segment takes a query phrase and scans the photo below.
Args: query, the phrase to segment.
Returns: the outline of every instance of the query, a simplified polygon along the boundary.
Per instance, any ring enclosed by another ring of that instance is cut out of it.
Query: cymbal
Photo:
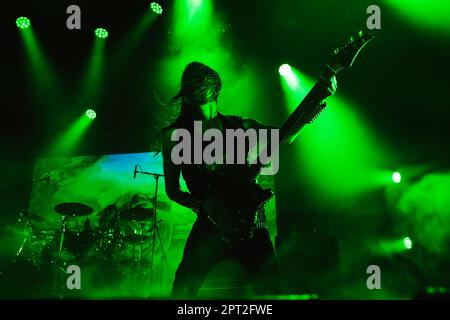
[[[67,202],[69,203],[61,203],[55,206],[54,210],[59,214],[66,216],[73,217],[84,216],[89,215],[93,212],[93,208],[90,207],[84,204],[78,203],[73,203]]]
[[[27,210],[21,210],[19,215],[22,217],[39,222],[41,222],[45,220],[42,216],[39,215],[34,213]]]
[[[140,243],[140,242],[148,239],[149,237],[148,235],[132,234],[122,237],[125,242],[132,243]]]
[[[136,207],[134,208],[126,209],[120,213],[120,218],[126,220],[134,220],[141,221],[146,220],[152,218],[153,214],[153,213],[152,209],[149,209],[140,207]]]

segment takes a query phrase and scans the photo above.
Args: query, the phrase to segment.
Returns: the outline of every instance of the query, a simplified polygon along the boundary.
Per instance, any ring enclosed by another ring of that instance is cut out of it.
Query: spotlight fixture
[[[106,29],[102,28],[98,28],[95,30],[95,34],[98,38],[103,39],[107,38],[108,36],[108,31]]]
[[[409,237],[405,237],[403,241],[404,247],[408,250],[412,249],[413,244],[411,239]]]
[[[88,109],[85,113],[88,118],[92,120],[96,118],[96,112],[94,110],[90,109]]]
[[[292,69],[290,65],[288,64],[284,64],[279,67],[279,71],[280,75],[285,77],[286,76],[290,74],[291,72],[292,74]]]
[[[401,176],[400,172],[394,172],[392,176],[392,179],[394,183],[398,183],[397,184],[401,182]]]
[[[26,29],[30,27],[31,23],[30,19],[29,19],[25,17],[20,17],[16,19],[16,24],[18,28],[22,29]]]
[[[151,10],[155,13],[159,15],[163,13],[163,9],[161,5],[155,2],[152,2],[150,5]]]

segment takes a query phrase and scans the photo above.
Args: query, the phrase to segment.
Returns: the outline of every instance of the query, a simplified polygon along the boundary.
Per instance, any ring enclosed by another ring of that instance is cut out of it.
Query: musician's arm
[[[192,209],[198,213],[202,207],[202,202],[199,200],[194,198],[190,193],[182,191],[180,185],[179,180],[181,172],[180,167],[172,162],[171,157],[171,151],[176,142],[171,141],[171,137],[172,131],[167,129],[163,136],[162,150],[163,160],[163,166],[165,178],[165,187],[166,193],[170,199],[181,205]]]

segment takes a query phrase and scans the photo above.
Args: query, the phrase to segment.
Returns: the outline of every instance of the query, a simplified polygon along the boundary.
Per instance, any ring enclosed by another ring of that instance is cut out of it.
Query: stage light
[[[302,88],[299,86],[300,76],[298,72],[288,64],[284,64],[279,67],[278,71],[281,77],[281,79],[283,83],[284,91],[289,93],[288,95],[290,96],[289,100],[293,100],[288,102],[289,104],[297,102],[296,92],[297,94],[299,90],[299,88],[302,92]],[[295,93],[296,94],[291,94],[291,93]]]
[[[30,19],[29,19],[25,17],[20,17],[16,19],[16,24],[18,28],[22,29],[26,29],[30,27],[31,23]]]
[[[413,244],[412,241],[409,237],[405,237],[403,240],[403,242],[405,249],[409,250],[412,249]]]
[[[94,110],[90,109],[88,109],[85,113],[88,118],[92,120],[96,118],[96,112]]]
[[[279,72],[281,76],[286,77],[290,75],[291,73],[292,75],[292,69],[290,65],[288,64],[284,64],[279,67]]]
[[[317,200],[326,198],[332,201],[346,198],[350,199],[362,193],[392,182],[392,171],[383,171],[381,174],[379,169],[384,147],[375,139],[370,129],[359,116],[357,111],[359,108],[348,100],[341,97],[338,94],[327,100],[327,107],[310,126],[308,126],[300,133],[301,137],[296,144],[299,159],[298,163],[301,167],[302,172],[306,172],[305,179],[317,188]],[[316,80],[312,78],[292,65],[289,67],[284,65],[280,67],[280,79],[286,105],[286,110],[289,114],[295,110],[298,105],[315,85]],[[287,72],[287,76],[281,75]],[[339,184],[339,188],[334,187]]]
[[[163,8],[158,3],[154,2],[153,1],[150,5],[151,10],[155,13],[158,14],[162,14],[163,12]]]
[[[189,6],[193,8],[199,8],[202,4],[202,0],[189,0]]]
[[[403,238],[387,239],[382,239],[379,241],[375,241],[370,244],[371,250],[379,254],[386,255],[390,255],[401,254],[408,250],[411,250],[413,247],[413,242],[410,237],[401,237]]]
[[[108,31],[106,29],[102,28],[98,28],[95,30],[95,34],[98,38],[103,39],[107,38],[108,36]]]
[[[398,183],[397,184],[401,182],[401,174],[398,172],[394,172],[392,176],[392,180],[394,183]]]

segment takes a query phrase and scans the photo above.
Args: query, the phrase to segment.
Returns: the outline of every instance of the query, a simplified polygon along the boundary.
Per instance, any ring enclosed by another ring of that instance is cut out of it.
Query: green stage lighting
[[[102,28],[98,28],[95,30],[95,34],[98,38],[103,39],[107,38],[108,36],[108,31],[106,29]]]
[[[292,69],[290,65],[288,64],[284,64],[279,67],[279,72],[281,76],[285,77],[290,75],[291,73],[292,75]]]
[[[17,27],[21,29],[25,29],[29,28],[31,24],[30,19],[29,19],[25,17],[20,17],[16,19],[16,23]]]
[[[90,109],[88,109],[85,114],[86,114],[87,117],[92,120],[96,118],[96,112],[94,110]]]
[[[401,182],[401,174],[398,172],[394,172],[392,176],[392,178],[393,182],[398,184],[399,183]]]
[[[153,1],[150,5],[151,10],[155,13],[159,15],[163,13],[163,8],[158,3],[154,2]]]
[[[301,143],[297,143],[299,161],[295,163],[306,173],[305,178],[310,183],[316,186],[314,199],[320,203],[342,199],[351,199],[357,195],[391,182],[393,171],[380,172],[383,151],[383,147],[370,131],[369,126],[364,125],[357,112],[357,107],[347,100],[335,95],[327,100],[328,107],[322,112],[314,123],[301,132]],[[281,87],[284,92],[287,112],[291,113],[304,98],[315,84],[315,80],[293,66],[283,65],[279,71],[283,73],[292,70],[287,76],[280,75]],[[342,201],[343,208],[348,206]],[[328,165],[333,162],[333,166]],[[334,187],[339,184],[339,188]]]
[[[283,64],[278,68],[279,73],[282,78],[283,86],[288,86],[284,89],[289,92],[297,92],[300,88],[299,87],[300,75],[288,64]],[[293,97],[293,104],[298,101],[297,97]]]
[[[408,250],[412,249],[413,243],[412,245],[412,241],[409,237],[405,237],[403,240],[404,247]]]

